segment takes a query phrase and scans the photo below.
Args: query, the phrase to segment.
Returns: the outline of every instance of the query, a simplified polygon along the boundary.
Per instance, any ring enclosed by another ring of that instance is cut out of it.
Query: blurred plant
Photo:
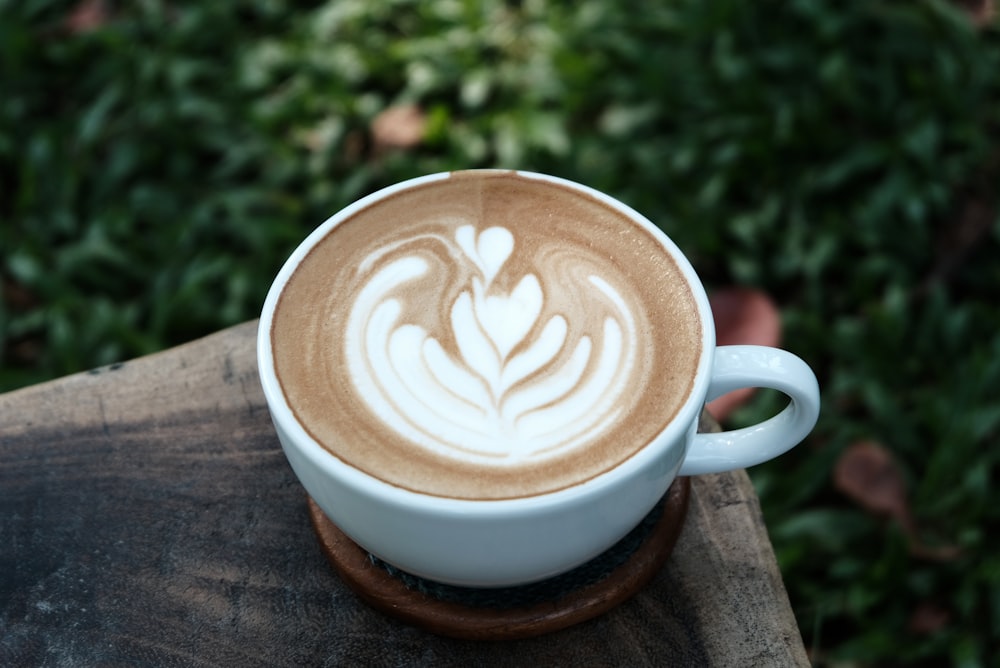
[[[0,203],[3,297],[0,315],[3,369],[0,386],[9,387],[149,352],[247,318],[258,308],[266,276],[305,229],[294,226],[297,200],[259,178],[278,139],[261,135],[247,122],[244,110],[253,101],[247,92],[231,85],[248,34],[280,27],[283,13],[277,3],[245,3],[239,8],[210,5],[188,8],[151,2],[105,14],[50,2],[0,2]]]

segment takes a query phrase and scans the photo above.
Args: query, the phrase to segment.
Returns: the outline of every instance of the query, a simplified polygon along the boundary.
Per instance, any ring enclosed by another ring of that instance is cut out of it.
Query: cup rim
[[[257,338],[257,356],[259,376],[272,420],[294,442],[293,446],[312,463],[340,482],[364,494],[377,496],[383,503],[410,508],[421,507],[440,515],[510,515],[520,511],[535,512],[540,508],[573,503],[640,474],[673,447],[686,447],[686,433],[697,420],[707,394],[715,345],[714,323],[706,291],[690,261],[670,237],[645,216],[626,204],[593,188],[561,177],[524,170],[474,169],[434,173],[405,180],[378,190],[337,211],[314,229],[293,251],[284,263],[269,288],[258,325]],[[436,496],[399,487],[353,467],[319,444],[302,425],[288,404],[275,371],[271,339],[273,317],[280,295],[302,259],[340,223],[371,204],[393,194],[469,172],[504,173],[554,184],[594,198],[618,211],[649,231],[672,258],[688,284],[696,304],[701,327],[701,349],[693,382],[687,397],[672,420],[649,442],[616,466],[582,482],[557,490],[524,497],[479,500]]]

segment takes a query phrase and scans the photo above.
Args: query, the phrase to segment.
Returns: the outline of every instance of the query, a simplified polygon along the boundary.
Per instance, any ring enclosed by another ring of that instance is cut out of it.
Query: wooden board
[[[255,323],[248,323],[166,352],[0,395],[0,665],[184,665],[207,666],[357,665],[458,666],[475,665],[784,666],[809,665],[751,484],[744,471],[692,478],[687,518],[672,554],[658,574],[639,594],[600,617],[552,634],[530,639],[493,642],[450,639],[429,633],[381,614],[361,601],[331,569],[310,526],[305,495],[288,466],[273,431],[256,374]]]

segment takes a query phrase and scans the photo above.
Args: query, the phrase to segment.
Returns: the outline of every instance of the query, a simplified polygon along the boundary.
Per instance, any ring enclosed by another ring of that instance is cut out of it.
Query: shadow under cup
[[[352,540],[388,564],[423,578],[462,586],[499,587],[541,580],[566,571],[607,550],[643,520],[677,476],[742,468],[776,456],[804,438],[815,422],[820,401],[814,375],[798,357],[777,349],[746,346],[716,348],[708,299],[692,267],[672,241],[637,212],[597,191],[558,178],[529,173],[488,170],[431,175],[386,188],[335,214],[306,239],[283,266],[265,302],[257,341],[261,381],[280,442],[297,477],[324,514]],[[790,395],[790,405],[771,420],[747,429],[711,434],[695,434],[704,401],[740,387],[772,387]]]

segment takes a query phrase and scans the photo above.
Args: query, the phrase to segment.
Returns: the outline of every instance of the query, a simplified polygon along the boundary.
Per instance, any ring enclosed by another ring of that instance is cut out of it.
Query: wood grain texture
[[[744,471],[693,478],[687,519],[672,555],[654,580],[634,598],[597,618],[544,637],[504,642],[461,641],[433,635],[383,615],[364,604],[332,571],[310,526],[305,498],[277,443],[256,375],[255,323],[248,323],[163,353],[0,395],[0,665],[147,665],[170,666],[394,665],[461,666],[469,665],[790,666],[808,664],[753,490]]]

